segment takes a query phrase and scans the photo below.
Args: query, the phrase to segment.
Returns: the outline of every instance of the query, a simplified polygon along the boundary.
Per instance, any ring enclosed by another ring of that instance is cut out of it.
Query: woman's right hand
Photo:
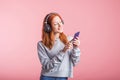
[[[69,49],[73,47],[73,46],[72,42],[68,42],[65,46],[62,51],[65,52]]]

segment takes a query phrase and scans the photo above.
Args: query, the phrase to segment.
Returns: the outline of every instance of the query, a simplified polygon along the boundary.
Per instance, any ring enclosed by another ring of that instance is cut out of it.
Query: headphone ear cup
[[[44,31],[48,33],[51,32],[51,28],[49,24],[45,24],[44,29]]]

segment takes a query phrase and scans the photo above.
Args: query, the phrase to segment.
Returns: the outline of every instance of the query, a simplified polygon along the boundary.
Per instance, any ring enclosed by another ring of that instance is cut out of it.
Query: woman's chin
[[[60,31],[56,31],[55,33],[62,33],[64,31],[62,30],[58,30]]]
[[[62,33],[64,31],[59,31],[59,33]]]

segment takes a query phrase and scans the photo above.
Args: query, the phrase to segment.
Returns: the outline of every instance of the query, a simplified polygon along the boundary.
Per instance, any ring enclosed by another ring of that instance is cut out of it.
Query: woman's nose
[[[59,24],[58,22],[59,27],[63,26],[62,25],[61,21]]]

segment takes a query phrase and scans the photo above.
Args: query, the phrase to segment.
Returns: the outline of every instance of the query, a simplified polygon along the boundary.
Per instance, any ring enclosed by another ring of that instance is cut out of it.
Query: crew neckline
[[[56,38],[55,41],[59,40],[59,38]]]

